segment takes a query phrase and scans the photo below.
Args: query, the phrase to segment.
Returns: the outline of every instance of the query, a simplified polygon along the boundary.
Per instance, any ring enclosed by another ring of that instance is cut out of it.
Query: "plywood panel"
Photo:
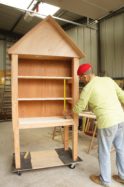
[[[68,60],[37,60],[33,59],[35,60],[24,59],[20,59],[19,62],[19,75],[23,75],[27,76],[25,75],[36,76],[66,76],[70,77],[72,76],[71,69],[71,60],[68,61]]]
[[[64,101],[20,101],[19,104],[19,117],[39,117],[56,116],[63,116],[64,106]],[[71,109],[71,104],[67,103],[67,111],[70,111]]]
[[[83,54],[80,50],[75,44],[67,35],[61,27],[56,23],[52,17],[48,16],[47,18],[37,25],[32,29],[17,42],[8,50],[9,54],[27,54],[40,55],[55,56],[74,57],[78,57],[80,58],[84,56]]]
[[[57,166],[64,165],[62,161],[60,160],[59,156],[56,151],[52,150],[48,150],[50,151],[33,152],[31,152],[31,158],[32,168],[35,169],[39,168],[52,167]],[[48,157],[49,154],[49,159]]]
[[[34,98],[36,97],[41,98],[41,97],[45,98],[50,97],[54,98],[55,97],[64,97],[64,81],[62,80],[38,80],[40,79],[36,80],[29,80],[25,79],[27,80],[19,80],[19,98],[23,98],[24,96],[24,98],[29,97],[29,98],[34,97]],[[66,97],[71,97],[71,84],[66,84]]]

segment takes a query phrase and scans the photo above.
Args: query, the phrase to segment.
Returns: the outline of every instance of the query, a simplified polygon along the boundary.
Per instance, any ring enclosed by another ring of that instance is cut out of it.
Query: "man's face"
[[[90,80],[90,76],[86,74],[83,74],[79,76],[80,82],[81,80],[84,84],[85,86]]]

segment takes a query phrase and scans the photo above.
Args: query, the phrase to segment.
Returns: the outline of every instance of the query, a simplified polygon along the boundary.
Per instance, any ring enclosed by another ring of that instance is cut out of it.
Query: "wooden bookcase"
[[[78,132],[78,116],[75,114],[71,117],[64,118],[63,112],[65,111],[71,112],[74,105],[78,98],[78,92],[79,88],[78,83],[77,70],[79,63],[79,58],[83,57],[84,55],[77,47],[61,28],[53,19],[49,16],[30,31],[15,44],[8,51],[11,57],[12,69],[12,117],[14,140],[15,164],[15,168],[18,169],[22,168],[21,157],[20,142],[19,133],[21,129],[42,128],[49,127],[64,126],[64,149],[65,151],[69,149],[68,140],[68,136],[69,126],[73,126],[73,143],[72,155],[73,161],[76,161],[78,156],[77,154]]]

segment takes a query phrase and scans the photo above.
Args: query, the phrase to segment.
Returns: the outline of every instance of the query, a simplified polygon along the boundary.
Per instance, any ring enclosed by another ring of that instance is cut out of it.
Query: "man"
[[[111,186],[111,168],[110,153],[112,145],[113,143],[116,151],[116,163],[118,171],[118,175],[114,175],[113,178],[116,181],[124,184],[124,112],[122,108],[121,103],[123,103],[124,105],[124,92],[111,78],[105,77],[99,77],[94,75],[93,73],[92,66],[89,64],[83,64],[79,66],[77,73],[80,79],[85,85],[80,95],[80,98],[77,103],[74,107],[72,112],[79,113],[86,109],[87,104],[96,116],[98,124],[98,155],[100,170],[100,176],[96,176],[94,175],[90,176],[90,179],[94,182],[103,186],[107,187]]]

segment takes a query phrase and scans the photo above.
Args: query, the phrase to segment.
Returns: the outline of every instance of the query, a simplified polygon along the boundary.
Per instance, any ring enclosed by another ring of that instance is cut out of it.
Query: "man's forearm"
[[[84,109],[85,111],[86,106],[84,105],[83,104],[80,100],[75,104],[75,106],[73,107],[73,111],[74,113],[78,113],[78,114],[82,112]]]

